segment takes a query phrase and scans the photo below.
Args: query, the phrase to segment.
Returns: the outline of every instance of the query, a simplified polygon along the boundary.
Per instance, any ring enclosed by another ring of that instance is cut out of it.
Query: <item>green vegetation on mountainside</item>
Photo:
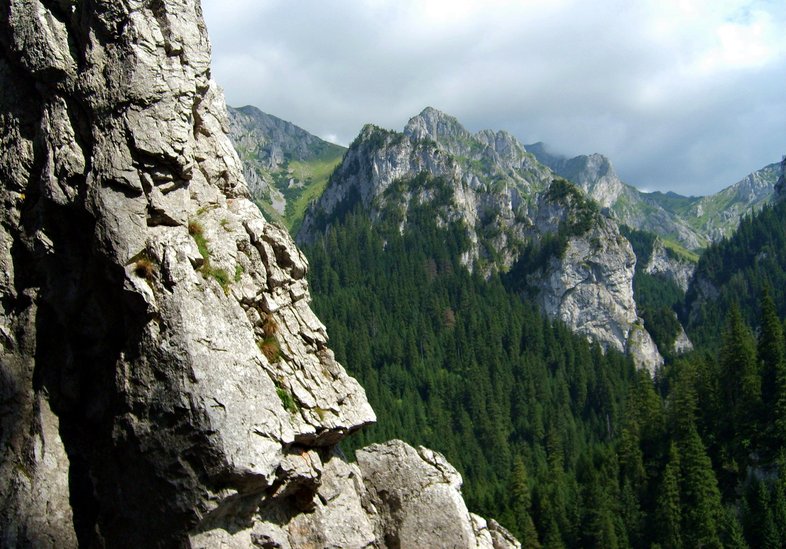
[[[418,197],[404,206],[388,197],[373,225],[353,198],[327,224],[330,228],[305,251],[311,263],[310,279],[316,312],[327,326],[336,355],[366,389],[380,423],[347,439],[347,451],[375,441],[397,438],[438,449],[464,474],[464,492],[471,509],[501,521],[519,536],[525,547],[778,547],[786,544],[786,365],[783,329],[784,206],[767,207],[758,217],[745,219],[735,237],[710,248],[701,260],[700,271],[711,276],[721,301],[704,303],[702,311],[718,308],[718,315],[700,315],[692,331],[720,334],[713,340],[697,338],[700,349],[682,358],[670,357],[655,383],[642,373],[635,373],[629,360],[613,351],[605,354],[558,323],[544,319],[535,306],[508,284],[513,276],[483,278],[468,271],[460,261],[470,244],[462,221],[440,222],[439,202],[449,198],[440,179],[424,176],[397,182],[388,192]],[[662,278],[637,271],[634,286],[646,324],[660,346],[672,343],[676,326],[673,311],[684,307],[682,291]],[[642,231],[625,231],[641,261],[652,253],[655,237]],[[736,295],[742,307],[721,313],[725,295]],[[559,253],[559,236],[541,245]],[[551,192],[569,198],[571,189],[556,186]],[[769,295],[760,291],[767,283],[781,284]],[[668,253],[685,254],[684,250],[667,244]]]
[[[358,208],[333,221],[325,235],[305,251],[311,264],[311,284],[315,310],[327,326],[335,354],[364,387],[380,423],[347,439],[348,451],[375,441],[399,438],[439,450],[461,471],[465,479],[464,492],[471,509],[496,517],[534,547],[539,538],[560,539],[573,546],[580,542],[594,517],[576,513],[575,501],[587,509],[595,505],[585,498],[604,497],[603,511],[611,515],[622,512],[622,504],[613,499],[614,486],[593,487],[591,495],[587,483],[611,464],[613,434],[621,430],[625,391],[636,379],[630,360],[616,353],[604,353],[560,324],[543,319],[535,306],[504,286],[496,274],[488,280],[470,273],[459,260],[469,245],[464,225],[458,222],[439,227],[431,205],[412,202],[406,213],[409,229],[400,234],[396,211],[373,225]],[[529,523],[543,531],[527,530]]]
[[[323,192],[333,171],[341,161],[344,151],[343,147],[326,148],[319,156],[308,160],[287,160],[281,165],[274,169],[256,168],[260,178],[273,183],[276,190],[283,198],[284,209],[283,214],[274,207],[276,200],[269,192],[253,193],[253,200],[262,211],[271,219],[282,222],[292,234],[296,233],[303,219],[306,209],[311,202],[319,198]]]
[[[340,146],[323,140],[290,123],[263,112],[250,105],[239,109],[229,108],[230,122],[230,137],[242,162],[253,200],[269,219],[281,222],[294,234],[301,223],[308,204],[322,194],[333,171],[340,162],[346,149]]]

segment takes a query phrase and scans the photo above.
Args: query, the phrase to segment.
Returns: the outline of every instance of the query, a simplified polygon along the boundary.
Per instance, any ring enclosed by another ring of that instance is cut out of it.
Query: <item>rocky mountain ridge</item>
[[[605,218],[590,201],[568,183],[553,183],[554,174],[528,153],[509,133],[485,131],[472,135],[454,118],[429,107],[410,120],[402,134],[367,125],[350,147],[322,196],[307,213],[297,237],[300,242],[314,242],[333,219],[358,205],[374,219],[388,212],[401,216],[400,225],[402,231],[407,229],[407,213],[412,204],[431,204],[440,223],[459,222],[465,224],[470,245],[463,259],[465,266],[483,271],[514,269],[523,251],[548,235],[562,234],[565,247],[527,280],[536,290],[547,314],[563,320],[575,330],[619,351],[630,350],[639,365],[654,371],[663,361],[638,317],[631,287],[636,256],[613,222]],[[577,265],[592,265],[571,276],[564,275]],[[630,346],[631,336],[637,341]]]
[[[363,390],[333,358],[324,327],[310,310],[305,259],[284,230],[266,221],[249,197],[240,162],[230,142],[224,100],[210,76],[209,44],[199,3],[172,0],[151,3],[98,1],[90,5],[13,0],[0,15],[0,131],[6,153],[0,159],[3,209],[0,213],[0,432],[0,545],[7,547],[381,547],[415,543],[464,547],[518,547],[502,527],[468,513],[459,492],[460,478],[438,454],[396,442],[366,449],[358,467],[346,461],[335,444],[375,418]]]
[[[673,192],[665,193],[657,192],[645,193],[621,181],[608,158],[597,153],[569,158],[551,153],[542,142],[524,146],[526,150],[561,176],[575,183],[598,202],[612,211],[620,223],[636,229],[648,231],[678,243],[690,250],[695,251],[730,235],[736,228],[742,216],[753,213],[772,200],[779,171],[778,164],[771,164],[753,172],[741,180],[715,194],[701,197],[685,197]]]
[[[323,140],[291,123],[261,111],[252,105],[238,108],[228,107],[229,121],[229,136],[241,159],[244,173],[252,198],[269,218],[285,223],[290,228],[298,225],[308,201],[316,197],[322,192],[330,174],[345,152],[345,148]]]

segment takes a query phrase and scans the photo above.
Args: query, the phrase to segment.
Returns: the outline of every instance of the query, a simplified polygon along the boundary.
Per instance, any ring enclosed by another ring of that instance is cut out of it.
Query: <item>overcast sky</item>
[[[599,152],[610,157],[624,181],[646,190],[671,190],[684,194],[709,194],[786,155],[786,1],[688,0],[522,0],[450,1],[408,0],[201,0],[213,48],[213,76],[223,88],[230,106],[251,104],[322,137],[347,145],[367,122],[400,131],[409,119],[429,105],[456,116],[470,131],[507,129],[525,143],[544,141],[555,152],[571,155]]]

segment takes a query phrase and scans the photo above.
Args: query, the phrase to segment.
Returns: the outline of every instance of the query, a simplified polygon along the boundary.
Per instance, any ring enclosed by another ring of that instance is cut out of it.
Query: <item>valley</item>
[[[506,132],[469,133],[452,117],[427,108],[399,134],[368,125],[350,146],[322,196],[312,203],[296,236],[309,259],[316,312],[326,323],[336,355],[363,384],[380,420],[344,444],[347,451],[396,436],[443,452],[464,476],[468,505],[513,530],[525,547],[590,547],[734,545],[764,543],[754,525],[778,512],[784,485],[751,480],[745,470],[774,467],[780,445],[777,419],[763,410],[786,405],[783,328],[780,320],[759,337],[758,352],[750,327],[786,317],[784,288],[783,207],[775,189],[782,167],[773,163],[716,195],[700,198],[641,192],[619,180],[608,160],[598,155],[568,159],[545,158],[541,146],[522,146]],[[620,345],[614,345],[615,307],[634,312]],[[653,346],[660,360],[652,366],[636,350],[641,341]],[[740,408],[722,411],[721,394],[739,403]],[[743,275],[718,274],[720,266],[748,269]],[[766,536],[780,537],[773,517]],[[757,447],[757,454],[746,453],[739,444]],[[732,252],[734,259],[713,259]]]
[[[710,78],[712,93],[688,77],[716,69],[704,62],[679,73],[680,102],[667,92],[674,50],[638,23],[674,23],[673,13],[604,6],[486,6],[409,3],[359,3],[337,15],[323,4],[245,3],[241,9],[207,0],[141,2],[10,0],[0,12],[0,452],[0,547],[246,549],[456,547],[471,549],[786,547],[786,156],[707,196],[642,191],[601,154],[562,156],[543,143],[522,144],[522,123],[567,143],[621,143],[635,155],[643,180],[671,177],[692,189],[689,173],[736,173],[742,159],[766,157],[778,114],[745,65],[732,68],[749,79],[723,94],[723,78]],[[270,106],[286,104],[292,119],[314,123],[326,140],[255,106],[227,107],[220,81],[227,68],[242,68],[226,89],[257,86]],[[770,20],[726,11],[721,30],[769,29]],[[465,121],[430,106],[414,112],[436,89]],[[206,26],[230,27],[232,40],[220,46]],[[575,56],[588,20],[592,25],[587,51]],[[628,16],[623,36],[608,23]],[[401,116],[394,131],[374,124]],[[617,68],[636,65],[632,80]]]

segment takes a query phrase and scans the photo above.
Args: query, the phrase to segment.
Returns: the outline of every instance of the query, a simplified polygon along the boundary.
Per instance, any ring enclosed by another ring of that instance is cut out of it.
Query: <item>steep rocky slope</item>
[[[679,243],[689,250],[697,250],[732,234],[742,216],[758,211],[765,204],[771,201],[779,171],[778,164],[771,164],[754,172],[718,193],[701,197],[686,197],[672,192],[666,193],[657,192],[645,193],[621,181],[608,158],[599,154],[585,155],[570,158],[550,153],[543,143],[535,143],[524,148],[561,176],[577,184],[602,206],[610,208],[619,222],[640,230],[645,230]]]
[[[237,108],[228,107],[229,121],[229,135],[242,161],[244,174],[253,200],[270,218],[284,222],[288,227],[297,228],[308,202],[321,194],[332,171],[342,158],[345,148],[325,141],[290,123],[274,116],[267,114],[252,106]]]
[[[653,249],[646,263],[643,267],[646,273],[655,275],[659,275],[671,280],[684,292],[687,290],[696,268],[696,261],[691,257],[687,257],[667,246],[662,239],[656,238]]]
[[[786,194],[786,155],[784,155],[782,160],[780,164],[780,174],[777,181],[775,188],[775,195],[777,200],[782,200]]]
[[[663,362],[648,333],[641,328],[631,290],[635,258],[628,242],[620,235],[616,224],[600,213],[597,207],[573,186],[562,181],[554,182],[554,173],[538,162],[507,132],[483,131],[472,135],[456,119],[429,107],[408,122],[402,134],[367,125],[350,147],[320,199],[307,213],[297,239],[313,243],[332,220],[357,206],[363,208],[373,219],[383,215],[399,216],[401,231],[408,229],[407,212],[414,205],[428,204],[441,224],[460,220],[466,227],[470,246],[462,261],[469,269],[519,271],[521,255],[542,243],[549,235],[561,241],[562,247],[523,274],[550,316],[562,319],[576,331],[617,350],[630,350],[639,365],[652,371]]]
[[[375,418],[362,389],[333,358],[323,326],[310,310],[305,260],[284,230],[266,222],[249,198],[240,163],[228,138],[225,105],[209,73],[209,46],[199,4],[185,1],[72,3],[12,0],[0,15],[0,129],[4,153],[0,159],[3,209],[0,215],[0,437],[0,545],[7,547],[216,547],[382,546],[393,544],[401,517],[422,512],[422,503],[453,509],[450,521],[439,521],[432,532],[450,546],[516,546],[501,528],[470,515],[462,506],[456,475],[437,457],[425,450],[414,451],[399,442],[369,449],[360,468],[345,461],[335,443]],[[413,464],[384,482],[408,487],[406,501],[386,501],[375,481],[375,459]]]

